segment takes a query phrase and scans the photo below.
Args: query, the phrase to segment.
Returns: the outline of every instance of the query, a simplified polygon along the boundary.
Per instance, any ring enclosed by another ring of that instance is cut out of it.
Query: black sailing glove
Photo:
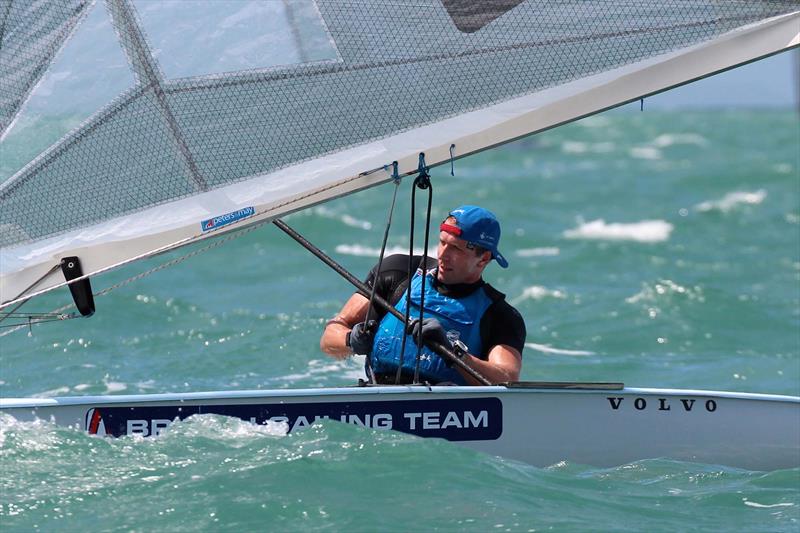
[[[373,346],[373,342],[376,331],[376,321],[371,320],[369,321],[356,324],[348,335],[347,340],[347,345],[353,350],[354,354],[362,354],[369,355]]]
[[[418,319],[413,320],[409,327],[412,337],[416,341],[418,345],[426,344],[430,342],[439,343],[449,348],[451,345],[446,333],[440,322],[435,318],[424,318],[421,323]]]

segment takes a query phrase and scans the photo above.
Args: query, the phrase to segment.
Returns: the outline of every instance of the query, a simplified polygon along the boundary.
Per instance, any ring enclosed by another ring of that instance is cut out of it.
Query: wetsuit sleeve
[[[524,320],[519,312],[502,298],[496,301],[488,308],[481,321],[481,332],[487,350],[495,345],[503,344],[514,348],[522,354],[526,337],[526,328]],[[488,356],[489,353],[481,355]]]

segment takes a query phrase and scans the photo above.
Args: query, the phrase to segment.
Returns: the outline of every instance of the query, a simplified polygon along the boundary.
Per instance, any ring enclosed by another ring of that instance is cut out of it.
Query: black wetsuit
[[[519,312],[505,300],[505,296],[482,280],[475,283],[447,285],[436,281],[434,286],[439,293],[455,298],[463,298],[482,286],[493,302],[485,312],[480,321],[480,331],[485,349],[484,353],[472,355],[484,360],[488,359],[488,351],[493,347],[500,344],[507,345],[515,349],[521,354],[523,350],[526,336],[525,322]],[[377,278],[376,293],[394,306],[404,295],[408,285],[408,277],[409,255],[398,254],[385,257],[381,266],[381,273],[377,276],[377,264],[368,275],[365,282],[371,289]],[[380,321],[386,313],[374,304],[368,318]],[[420,264],[423,256],[413,256],[414,271]],[[428,258],[427,269],[436,267],[436,259]]]

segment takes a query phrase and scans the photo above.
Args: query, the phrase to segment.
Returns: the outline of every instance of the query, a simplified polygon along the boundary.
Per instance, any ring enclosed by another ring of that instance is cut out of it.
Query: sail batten
[[[160,71],[146,27],[134,11],[141,5],[129,0],[108,0],[109,12],[129,57],[137,83],[0,185],[0,307],[62,256],[80,255],[85,272],[92,273],[208,236],[200,222],[251,208],[253,213],[225,230],[295,211],[391,179],[386,172],[362,177],[361,172],[399,160],[402,172],[413,172],[420,151],[432,165],[449,160],[451,143],[459,157],[561,124],[798,45],[800,1],[760,1],[718,2],[675,0],[654,6],[648,1],[585,1],[567,6],[535,1],[508,2],[485,14],[462,12],[479,18],[454,21],[442,1],[401,2],[344,3],[287,1],[296,13],[285,31],[302,63],[261,69],[169,79]],[[425,39],[410,38],[409,29],[418,29]],[[13,127],[4,142],[15,142]],[[305,35],[313,35],[312,43],[300,43]],[[315,52],[315,45],[337,53]],[[380,25],[391,19],[393,28]]]

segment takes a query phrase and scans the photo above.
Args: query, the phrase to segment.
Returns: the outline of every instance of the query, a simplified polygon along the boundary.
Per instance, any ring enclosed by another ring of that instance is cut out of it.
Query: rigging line
[[[46,273],[36,280],[30,285],[21,292],[14,298],[12,298],[12,301],[18,299],[27,292],[53,273],[62,265],[58,263],[49,269]],[[31,298],[26,298],[21,301],[14,307],[9,311],[0,316],[0,323],[8,317],[28,301]]]
[[[74,318],[79,318],[82,316],[71,312],[70,314],[55,315],[55,316],[48,318],[40,318],[28,320],[22,323],[0,325],[0,329],[7,328],[15,328],[0,334],[0,337],[4,336],[12,332],[34,325],[42,323],[62,321]]]
[[[415,180],[412,188],[411,197],[410,227],[409,236],[409,258],[407,272],[406,302],[404,318],[404,324],[410,324],[411,281],[415,273],[413,262],[414,250],[413,246],[415,231],[415,209],[416,203],[415,194],[417,188],[424,189],[423,183],[430,177],[427,172],[428,168],[425,164],[424,153],[419,153],[419,162],[417,171],[419,174]],[[401,378],[408,332],[406,332],[402,338],[398,369],[395,376],[395,384],[399,384]],[[425,250],[417,268],[423,270],[423,293],[424,291],[424,276],[427,266],[426,262],[427,250]],[[416,361],[418,362],[421,356],[421,346],[418,342],[417,347]],[[413,381],[416,385],[418,376],[415,370]],[[422,306],[420,309],[420,322],[422,319]],[[420,304],[424,303],[424,296],[422,296],[423,301]]]
[[[368,328],[375,297],[378,278],[382,269],[382,263],[384,258],[385,250],[388,239],[393,213],[395,207],[397,194],[401,180],[398,174],[398,162],[394,161],[392,164],[393,171],[392,176],[395,186],[392,197],[392,200],[388,215],[381,249],[371,292],[369,301],[369,305],[367,309],[366,324]],[[375,381],[371,366],[371,361],[369,355],[365,359],[366,372],[368,379],[372,385]]]
[[[101,296],[118,288],[148,276],[156,272],[180,263],[199,254],[219,246],[226,242],[240,237],[252,231],[265,224],[267,222],[263,222],[238,230],[203,247],[161,264],[155,267],[102,290],[94,295]]]
[[[280,219],[276,219],[271,222],[284,232],[350,283],[357,289],[359,293],[365,296],[371,291],[366,285],[329,256],[310,242]],[[448,360],[472,376],[475,380],[484,385],[491,385],[492,383],[476,370],[460,360],[450,347],[432,341],[428,346],[435,352]],[[375,302],[398,319],[403,319],[403,314],[376,293]]]
[[[183,255],[179,257],[165,262],[153,268],[110,286],[93,294],[95,296],[103,296],[116,289],[148,276],[156,272],[175,265],[211,249],[219,246],[229,241],[240,237],[264,225],[267,221],[264,221],[242,229],[231,232],[224,237],[218,239],[203,247]],[[74,307],[74,303],[70,303],[47,313],[39,313],[47,315],[59,314],[68,309]],[[0,337],[7,335],[25,327],[27,323],[23,324],[17,324],[16,328],[0,333]],[[13,313],[16,309],[27,301],[26,299],[8,313]],[[79,318],[79,315],[73,315],[66,318]],[[31,315],[21,313],[18,315],[29,316]],[[0,320],[1,321],[9,315],[4,315]],[[89,276],[84,276],[75,280],[83,279]]]
[[[21,312],[19,313],[14,313],[10,314],[9,318],[15,318],[13,319],[24,318],[38,318],[49,317],[54,316],[55,312],[49,312],[27,313]]]
[[[425,225],[423,255],[421,262],[423,266],[421,281],[420,308],[419,316],[420,334],[421,335],[422,322],[424,315],[424,301],[425,297],[426,273],[429,239],[431,209],[432,205],[432,185],[430,181],[430,175],[428,172],[428,168],[425,164],[424,152],[419,154],[419,174],[415,180],[415,188],[418,187],[423,190],[428,190],[428,199]],[[422,342],[420,337],[417,341],[417,350],[413,382],[416,384],[419,380],[419,370],[421,359]],[[410,299],[406,306],[410,308]]]
[[[415,179],[411,194],[411,205],[409,231],[409,248],[405,296],[406,302],[403,318],[403,324],[410,325],[410,311],[411,281],[414,274],[413,259],[414,251],[413,247],[414,243],[415,223],[415,201],[416,181]],[[405,350],[408,336],[408,333],[404,327],[401,343],[398,366],[395,376],[395,385],[400,383],[404,361]],[[422,265],[423,269],[427,265]]]

